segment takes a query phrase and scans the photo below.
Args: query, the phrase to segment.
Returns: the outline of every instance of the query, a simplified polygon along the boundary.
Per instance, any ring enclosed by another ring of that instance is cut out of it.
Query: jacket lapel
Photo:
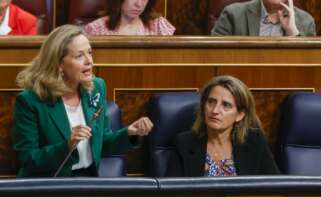
[[[51,118],[59,130],[66,139],[69,139],[70,137],[70,126],[68,118],[66,113],[65,108],[61,99],[59,98],[56,103],[48,102],[47,105],[47,110]]]
[[[83,110],[86,122],[86,124],[90,127],[94,126],[92,124],[93,121],[91,120],[95,110],[95,108],[90,106],[90,100],[88,91],[87,91],[82,87],[80,87],[80,94]]]
[[[260,27],[261,9],[261,4],[260,0],[255,0],[250,4],[249,4],[247,12],[247,26],[249,33],[250,36],[259,36]]]
[[[207,137],[203,137],[201,138],[194,139],[192,144],[188,150],[189,160],[189,168],[189,176],[204,176],[205,168],[206,148]]]
[[[97,109],[93,106],[91,105],[90,98],[95,91],[91,92],[91,94],[81,86],[80,89],[80,93],[83,110],[86,121],[87,126],[89,126],[92,130],[92,136],[90,139],[93,157],[93,158],[96,162],[100,156],[99,154],[96,154],[96,150],[98,150],[101,142],[100,141],[100,135],[97,133],[98,131],[96,124],[97,121],[93,120],[93,116],[95,112]]]
[[[16,29],[16,22],[18,21],[16,15],[17,15],[16,10],[16,8],[15,10],[11,4],[10,4],[8,8],[9,10],[9,27],[11,28],[11,32],[10,33]]]
[[[253,164],[251,163],[253,156],[254,158],[253,153],[247,143],[243,144],[236,144],[234,139],[233,146],[233,158],[236,171],[238,175],[247,175],[250,171],[251,165]]]

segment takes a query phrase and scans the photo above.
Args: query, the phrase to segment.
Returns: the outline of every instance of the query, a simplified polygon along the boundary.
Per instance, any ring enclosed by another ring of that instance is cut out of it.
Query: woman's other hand
[[[153,123],[151,121],[148,117],[142,117],[131,124],[128,128],[128,135],[132,135],[145,136],[149,134],[153,127]]]

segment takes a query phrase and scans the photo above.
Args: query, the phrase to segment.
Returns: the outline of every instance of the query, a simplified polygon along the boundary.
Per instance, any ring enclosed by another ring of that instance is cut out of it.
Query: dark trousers
[[[97,177],[97,171],[94,163],[93,163],[87,168],[83,168],[75,170],[72,170],[72,176],[75,177]]]

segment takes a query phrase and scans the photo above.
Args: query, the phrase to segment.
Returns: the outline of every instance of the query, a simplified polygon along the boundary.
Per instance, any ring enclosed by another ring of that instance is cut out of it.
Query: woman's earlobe
[[[236,117],[236,122],[239,122],[243,120],[245,116],[245,114],[242,110],[242,112],[239,112],[237,118]]]
[[[63,78],[65,74],[64,73],[63,69],[59,66],[59,75]]]

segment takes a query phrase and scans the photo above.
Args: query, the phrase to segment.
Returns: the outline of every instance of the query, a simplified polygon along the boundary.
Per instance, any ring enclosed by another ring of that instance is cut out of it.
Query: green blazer
[[[56,101],[58,102],[42,101],[32,90],[25,90],[17,95],[14,112],[12,133],[13,147],[17,154],[20,167],[17,177],[52,177],[68,153],[69,152],[68,143],[71,134],[71,130],[65,108],[61,98]],[[113,154],[120,154],[125,152],[132,147],[129,141],[127,133],[127,127],[116,132],[111,131],[108,117],[106,115],[106,91],[105,82],[99,78],[94,78],[94,89],[90,92],[85,91],[82,87],[80,91],[81,97],[81,102],[87,124],[91,124],[92,132],[92,136],[90,140],[92,153],[96,168],[98,169],[102,155]],[[79,161],[78,152],[75,151],[58,176],[68,177],[71,176],[71,166]],[[96,120],[91,122],[93,115],[99,106],[103,107],[103,111]]]
[[[228,6],[223,10],[219,18],[211,32],[212,35],[224,35],[247,36],[259,36],[260,27],[261,9],[261,0],[252,0],[252,1],[240,3],[235,3]],[[301,36],[312,36],[316,35],[316,31],[315,24],[313,17],[306,12],[300,9],[295,7],[296,24]]]

